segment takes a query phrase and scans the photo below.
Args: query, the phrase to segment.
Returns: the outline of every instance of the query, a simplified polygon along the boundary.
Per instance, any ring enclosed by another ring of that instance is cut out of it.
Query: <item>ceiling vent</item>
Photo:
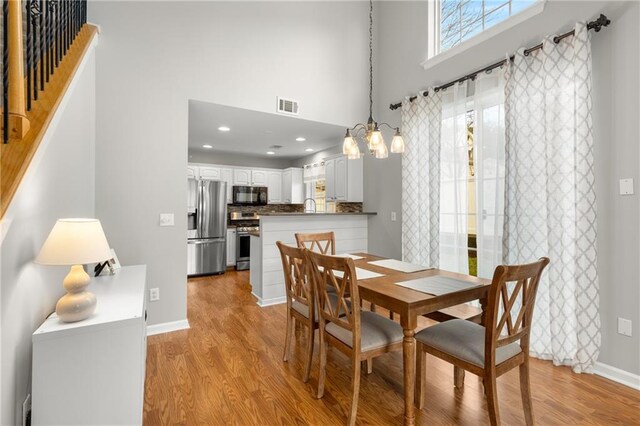
[[[291,115],[298,115],[298,109],[299,105],[298,101],[277,97],[277,112],[279,113]]]

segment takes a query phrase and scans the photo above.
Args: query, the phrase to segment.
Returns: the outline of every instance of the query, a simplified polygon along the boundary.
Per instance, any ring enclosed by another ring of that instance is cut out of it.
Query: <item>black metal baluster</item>
[[[3,96],[3,143],[7,144],[9,140],[9,113],[8,90],[8,0],[3,0],[2,8],[3,18],[3,51],[2,74]]]
[[[60,20],[61,14],[61,3],[58,1],[56,1],[56,7],[54,19],[55,31],[55,42],[56,46],[55,53],[55,68],[57,68],[61,59],[61,29],[60,24],[61,18]]]
[[[32,51],[33,93],[33,99],[38,101],[38,62],[41,58],[38,57],[38,39],[39,41],[37,30],[38,19],[40,14],[40,12],[37,0],[29,0],[30,4],[29,10],[30,12],[29,18],[30,18],[32,22],[31,26],[32,32]]]
[[[32,49],[32,38],[30,12],[30,4],[29,0],[25,1],[26,38],[26,49],[25,53],[26,57],[26,75],[27,79],[26,102],[26,107],[27,111],[31,111],[31,83],[32,85],[31,77],[32,59],[31,55]]]
[[[40,52],[39,50],[40,70],[40,90],[44,90],[44,76],[45,62],[44,53],[45,49],[44,44],[44,29],[43,27],[44,21],[43,17],[44,13],[44,5],[43,0],[39,0],[39,10],[40,12],[38,17],[39,35],[39,44]]]

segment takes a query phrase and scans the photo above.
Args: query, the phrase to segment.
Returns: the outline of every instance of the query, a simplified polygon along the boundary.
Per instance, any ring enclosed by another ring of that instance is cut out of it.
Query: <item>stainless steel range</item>
[[[232,212],[230,215],[230,222],[236,225],[236,270],[246,270],[250,269],[250,231],[259,231],[259,215],[255,213]]]

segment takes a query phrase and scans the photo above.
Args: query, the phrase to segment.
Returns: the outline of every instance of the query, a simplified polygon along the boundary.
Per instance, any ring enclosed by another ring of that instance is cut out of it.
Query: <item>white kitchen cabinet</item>
[[[363,202],[363,195],[364,191],[363,184],[363,158],[355,160],[349,160],[343,154],[325,159],[325,169],[326,201]]]
[[[287,168],[282,173],[282,202],[286,204],[302,204],[304,201],[304,193],[303,172],[303,168]]]
[[[230,204],[233,202],[233,169],[229,168],[221,168],[221,180],[227,182],[227,203]]]
[[[268,204],[281,203],[282,201],[282,177],[283,173],[280,171],[269,171],[267,175],[268,199]]]
[[[122,267],[115,275],[92,278],[88,290],[97,295],[97,305],[95,313],[87,319],[73,323],[62,323],[54,312],[32,335],[33,348],[32,367],[32,425],[142,425],[146,355],[146,265]]]
[[[252,170],[252,172],[251,181],[253,186],[268,186],[268,172],[264,170]]]
[[[187,168],[187,178],[190,179],[198,179],[199,177],[199,168],[198,166],[188,165]]]
[[[233,185],[251,186],[252,182],[252,169],[243,169],[237,168],[233,170]]]
[[[227,231],[226,252],[227,266],[235,266],[236,260],[236,228],[228,228]]]
[[[333,201],[335,198],[335,188],[336,184],[335,179],[335,159],[325,159],[325,197],[327,201]]]
[[[200,179],[213,180],[221,180],[221,169],[217,167],[201,167],[203,166],[199,167],[199,175]]]

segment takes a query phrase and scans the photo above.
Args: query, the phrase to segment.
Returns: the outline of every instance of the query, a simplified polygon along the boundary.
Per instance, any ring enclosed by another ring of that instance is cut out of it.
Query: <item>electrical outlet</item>
[[[631,337],[632,335],[632,321],[630,320],[618,317],[618,333],[625,336]]]
[[[30,426],[31,424],[31,396],[29,393],[22,404],[22,426]]]
[[[160,299],[160,293],[159,288],[152,288],[148,291],[150,291],[150,301],[159,301]]]
[[[394,222],[397,220],[397,216],[395,211],[392,211],[391,214],[391,221]]]

